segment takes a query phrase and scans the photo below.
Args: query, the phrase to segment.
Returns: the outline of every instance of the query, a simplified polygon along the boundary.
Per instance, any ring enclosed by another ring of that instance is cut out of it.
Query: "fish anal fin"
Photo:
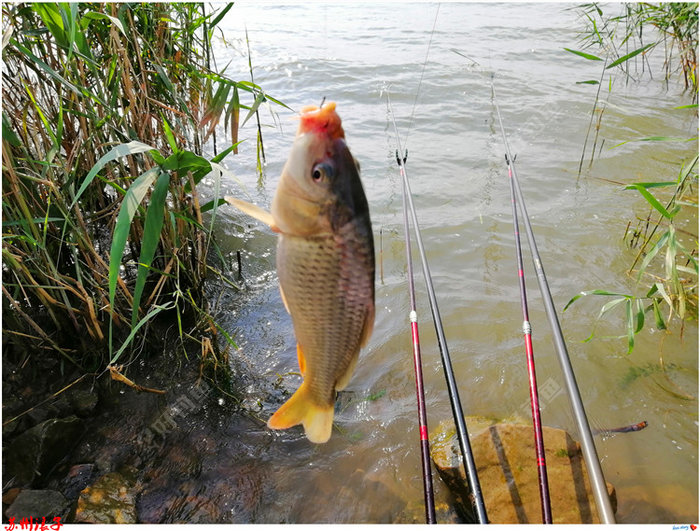
[[[305,381],[288,401],[283,404],[270,418],[267,423],[268,428],[277,430],[286,429],[302,423],[307,438],[312,442],[318,444],[327,442],[331,436],[334,413],[334,405],[320,406],[311,400],[309,389]]]
[[[375,315],[375,310],[374,305],[371,305],[366,315],[360,339],[360,348],[364,347],[371,335],[373,330]],[[348,384],[354,372],[359,356],[359,348],[357,353],[353,358],[344,374],[340,377],[336,383],[335,388],[338,391],[343,390]]]
[[[298,342],[297,345],[297,355],[300,371],[302,375],[303,377],[306,371],[306,361],[300,344]]]
[[[225,196],[224,198],[226,202],[250,216],[267,225],[275,232],[280,232],[276,225],[272,216],[269,212],[258,206],[248,202],[229,196]]]
[[[374,325],[375,317],[375,308],[373,303],[366,314],[360,344],[361,347],[364,347],[369,340],[372,334]]]
[[[347,369],[343,375],[338,379],[335,385],[336,391],[340,391],[344,389],[348,384],[354,372],[359,356],[359,350],[353,357]]]

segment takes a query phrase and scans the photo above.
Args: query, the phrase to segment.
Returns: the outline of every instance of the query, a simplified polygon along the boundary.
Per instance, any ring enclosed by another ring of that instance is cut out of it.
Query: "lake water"
[[[215,450],[223,460],[247,460],[265,472],[263,501],[246,517],[255,522],[366,522],[408,518],[392,511],[395,498],[364,486],[361,478],[377,478],[420,506],[422,500],[415,392],[408,315],[409,308],[400,182],[395,160],[396,138],[387,106],[388,93],[408,155],[407,168],[465,414],[502,418],[529,414],[528,393],[507,173],[491,87],[493,82],[534,230],[589,420],[595,430],[645,421],[650,425],[641,432],[594,437],[605,476],[617,489],[619,523],[697,522],[698,518],[698,324],[689,321],[684,334],[642,331],[630,356],[623,335],[625,324],[623,312],[596,325],[596,339],[586,343],[604,299],[579,301],[562,315],[563,306],[580,291],[599,288],[631,294],[640,290],[625,272],[636,254],[622,240],[627,222],[649,214],[641,195],[610,183],[675,180],[681,163],[697,153],[697,143],[620,142],[655,135],[689,138],[698,132],[695,111],[673,109],[692,102],[674,74],[668,85],[662,82],[661,55],[652,57],[652,80],[637,62],[636,82],[625,83],[623,73],[615,72],[594,162],[577,173],[597,87],[575,82],[601,78],[601,64],[569,54],[564,48],[578,49],[582,24],[572,4],[376,3],[261,5],[237,4],[222,22],[223,36],[214,52],[217,65],[234,79],[249,80],[245,27],[248,32],[255,82],[295,111],[326,98],[336,102],[350,148],[360,164],[371,213],[378,259],[375,330],[346,392],[341,394],[331,442],[317,447],[307,442],[300,427],[274,434],[262,424],[298,382],[294,333],[279,296],[274,263],[276,238],[269,230],[225,207],[218,213],[217,238],[229,257],[241,250],[246,288],[242,293],[226,288],[216,293],[221,322],[242,348],[230,356],[249,408],[259,419],[242,432],[224,424],[219,435],[237,439],[236,452],[222,438]],[[241,129],[241,154],[227,157],[222,191],[268,207],[296,130],[295,113],[274,105],[259,109],[267,161],[261,184],[256,174],[254,118]],[[543,424],[564,428],[578,438],[527,247],[524,254],[538,381],[542,389]],[[430,433],[451,413],[424,284],[416,261],[416,285]],[[447,500],[446,488],[434,477],[438,502]],[[685,228],[697,238],[696,217]],[[219,149],[229,146],[220,127]],[[607,74],[602,98],[607,99]]]

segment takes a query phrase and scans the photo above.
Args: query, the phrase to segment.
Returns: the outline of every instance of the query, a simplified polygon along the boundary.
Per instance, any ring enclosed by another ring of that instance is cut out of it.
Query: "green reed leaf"
[[[635,334],[639,333],[642,329],[644,324],[645,318],[645,312],[642,299],[636,298],[636,310],[635,323],[636,321],[635,328]]]
[[[653,308],[655,320],[656,325],[657,329],[662,330],[666,329],[666,325],[663,317],[660,310],[658,299],[654,298],[652,301]]]
[[[134,326],[126,339],[116,353],[110,359],[110,365],[116,363],[126,348],[130,345],[139,329],[159,313],[164,310],[169,310],[176,306],[173,301],[169,301],[164,304],[156,307],[152,310]]]
[[[603,61],[603,58],[582,51],[570,49],[568,48],[564,48],[564,50],[589,60],[602,61]]]
[[[265,102],[265,96],[262,92],[256,95],[255,100],[241,126],[241,127],[245,125],[248,120],[253,116],[258,109],[261,103]]]
[[[629,299],[626,304],[627,326],[627,333],[628,349],[627,354],[631,353],[634,347],[635,339],[635,316],[632,305],[632,299]]]
[[[128,189],[122,201],[113,234],[112,243],[110,252],[109,275],[109,296],[110,306],[113,310],[117,282],[119,275],[122,259],[128,236],[130,229],[131,223],[136,211],[154,181],[161,171],[159,167],[154,167],[144,173],[135,180]]]
[[[106,14],[93,11],[89,11],[81,17],[80,25],[83,30],[86,30],[90,22],[96,20],[105,19],[110,21],[125,37],[127,36],[122,23],[119,19]]]
[[[652,249],[647,253],[644,259],[640,265],[640,268],[637,277],[637,281],[640,280],[643,273],[651,262],[661,249],[665,245],[667,241],[669,236],[669,232],[667,230],[659,239]]]
[[[234,5],[234,3],[232,2],[228,4],[216,15],[216,17],[211,21],[210,26],[210,31],[218,24]]]
[[[619,58],[606,66],[606,70],[614,67],[629,60],[630,59],[652,47],[657,43],[650,43],[626,55]]]
[[[141,298],[149,270],[152,263],[161,234],[164,217],[164,211],[170,180],[170,175],[163,171],[158,178],[151,194],[150,201],[146,214],[143,231],[137,277],[134,287],[132,313],[132,328],[137,323]]]
[[[171,128],[169,122],[161,112],[161,114],[163,129],[165,135],[168,143],[173,153],[178,153],[179,149]]]
[[[647,189],[648,188],[638,183],[634,183],[626,187],[626,189],[637,189],[652,207],[658,211],[662,216],[670,220],[672,220],[675,214],[670,213]]]
[[[98,160],[83,181],[70,206],[71,210],[76,203],[90,184],[99,171],[103,169],[106,164],[125,156],[132,155],[149,151],[156,149],[138,141],[133,141],[128,143],[116,146]]]
[[[678,183],[674,181],[669,181],[665,182],[641,182],[635,183],[631,185],[626,186],[625,189],[637,189],[640,187],[647,189],[652,188],[672,186],[676,186]]]

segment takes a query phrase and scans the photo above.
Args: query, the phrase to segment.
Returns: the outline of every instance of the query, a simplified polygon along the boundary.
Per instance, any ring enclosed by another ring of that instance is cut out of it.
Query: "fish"
[[[308,441],[325,444],[331,436],[336,396],[349,382],[356,366],[361,348],[366,345],[372,333],[375,315],[375,251],[368,203],[360,177],[359,164],[349,150],[334,101],[320,105],[303,107],[298,129],[272,201],[270,212],[236,198],[226,197],[227,202],[269,226],[278,236],[276,262],[282,301],[291,317],[297,344],[297,357],[303,381],[298,389],[268,420],[267,426],[276,431],[302,424]]]

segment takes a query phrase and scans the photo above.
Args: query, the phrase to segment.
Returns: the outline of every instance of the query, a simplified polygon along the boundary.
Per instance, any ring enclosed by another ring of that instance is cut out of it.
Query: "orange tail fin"
[[[299,424],[303,424],[307,438],[313,443],[324,443],[328,441],[331,435],[334,412],[333,404],[327,407],[318,405],[311,399],[307,385],[304,381],[300,388],[293,394],[291,398],[278,409],[268,421],[267,426],[272,429],[286,429]]]

